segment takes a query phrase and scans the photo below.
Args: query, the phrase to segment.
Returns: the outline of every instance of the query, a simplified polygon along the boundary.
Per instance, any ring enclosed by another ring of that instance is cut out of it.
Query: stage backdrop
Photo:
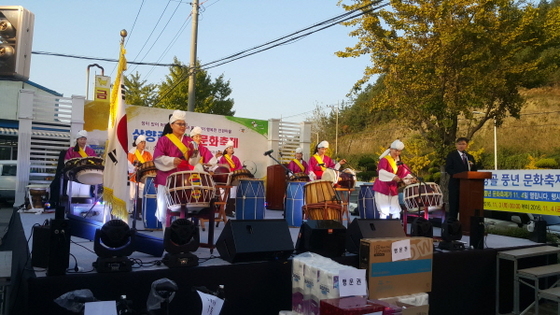
[[[529,213],[543,215],[560,215],[560,170],[547,170],[539,169],[537,170],[487,170],[492,173],[492,179],[485,179],[485,185],[484,210],[490,210]]]
[[[265,176],[269,158],[263,154],[268,148],[268,121],[192,112],[187,113],[188,134],[194,126],[200,126],[203,131],[202,143],[214,154],[218,151],[223,151],[228,140],[233,140],[235,148],[235,154],[248,169],[252,170],[256,169],[255,178],[261,178]],[[128,118],[129,148],[132,147],[133,139],[140,135],[145,135],[147,139],[146,149],[152,153],[159,137],[173,110],[130,105],[127,105],[126,113]],[[103,156],[107,136],[108,102],[90,101],[85,104],[84,113],[84,128],[88,133],[88,143],[96,152],[99,156]]]

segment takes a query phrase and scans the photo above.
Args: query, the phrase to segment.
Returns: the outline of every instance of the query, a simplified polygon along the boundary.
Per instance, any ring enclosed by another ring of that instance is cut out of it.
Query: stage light
[[[132,267],[132,262],[128,259],[128,255],[132,254],[134,250],[134,238],[135,232],[129,227],[127,223],[121,220],[110,220],[101,227],[101,229],[97,229],[94,238],[94,250],[98,257],[97,261],[93,265],[98,272],[110,272],[131,271]]]
[[[191,221],[183,218],[175,220],[170,227],[166,228],[164,234],[164,248],[166,252],[162,261],[165,265],[171,268],[178,267],[189,267],[198,265],[198,257],[191,253],[197,250],[200,244],[200,238],[198,226],[194,225]]]
[[[418,217],[412,222],[411,227],[411,236],[416,236],[433,238],[433,227],[432,223],[428,220],[422,217]]]
[[[453,218],[449,218],[442,224],[441,233],[442,240],[439,244],[438,248],[443,249],[451,250],[464,249],[464,244],[459,241],[462,237],[462,227],[460,221]]]

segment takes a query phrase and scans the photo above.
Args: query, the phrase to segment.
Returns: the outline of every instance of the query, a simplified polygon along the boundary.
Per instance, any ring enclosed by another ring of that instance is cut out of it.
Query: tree
[[[152,106],[154,102],[157,97],[157,85],[153,84],[147,84],[145,80],[141,80],[140,75],[137,71],[136,73],[129,76],[124,76],[124,83],[126,91],[125,100],[127,104],[142,106]]]
[[[214,81],[206,71],[198,69],[196,73],[195,98],[195,112],[199,112],[232,116],[236,113],[232,109],[234,103],[233,99],[229,98],[232,90],[229,86],[229,81],[225,81],[222,74]],[[173,65],[169,68],[170,72],[159,86],[159,99],[153,106],[163,108],[188,110],[188,97],[189,67],[181,63],[175,56]]]
[[[528,45],[540,46],[539,38],[532,27],[536,19],[536,9],[529,5],[524,7],[519,3],[506,0],[489,1],[475,0],[391,0],[391,10],[371,11],[371,7],[379,1],[359,0],[354,5],[342,5],[347,10],[362,8],[363,15],[344,24],[359,27],[349,34],[358,38],[358,44],[336,53],[340,57],[354,57],[366,54],[371,55],[372,65],[366,68],[364,77],[355,84],[354,89],[359,92],[362,85],[375,75],[380,75],[384,88],[371,102],[372,109],[391,112],[427,140],[427,144],[435,151],[437,160],[443,161],[458,135],[470,137],[489,120],[495,120],[499,126],[505,116],[518,117],[523,104],[519,89],[527,76],[535,76],[539,69],[537,60],[519,58],[521,51]],[[483,118],[474,119],[473,111],[484,112]],[[465,127],[459,125],[466,121]]]

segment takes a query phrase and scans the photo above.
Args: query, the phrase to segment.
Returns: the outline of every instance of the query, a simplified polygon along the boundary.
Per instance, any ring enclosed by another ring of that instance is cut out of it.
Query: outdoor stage
[[[33,224],[42,224],[55,214],[42,214],[14,213],[6,239],[7,250],[13,250],[12,282],[10,301],[11,314],[74,314],[62,309],[53,300],[67,292],[80,289],[90,289],[97,300],[116,300],[122,295],[133,301],[133,309],[146,310],[146,301],[153,281],[163,278],[169,278],[177,283],[179,290],[170,305],[170,314],[200,314],[200,303],[192,288],[204,286],[213,291],[220,285],[225,285],[225,303],[221,314],[278,314],[280,310],[291,310],[291,258],[287,261],[235,263],[231,264],[219,258],[216,250],[211,254],[209,249],[201,248],[194,253],[201,259],[198,267],[172,269],[154,263],[161,259],[138,251],[131,255],[137,262],[132,272],[98,273],[91,267],[97,256],[93,251],[93,242],[73,236],[70,251],[70,272],[62,276],[46,276],[44,269],[32,268],[30,254],[32,247],[31,233]],[[496,290],[496,253],[501,250],[538,245],[528,240],[512,238],[489,234],[485,239],[485,250],[434,251],[432,290],[429,294],[430,314],[442,315],[457,314],[495,314]],[[504,263],[501,275],[500,313],[511,312],[512,278],[506,277],[513,267]],[[335,260],[354,267],[358,265],[358,255],[348,254]],[[282,219],[282,211],[266,210],[265,219]],[[300,228],[289,228],[294,243]],[[224,227],[221,222],[215,233],[216,240]],[[162,237],[162,232],[141,232],[150,233],[151,237]],[[201,233],[201,242],[206,242],[208,224],[205,232]],[[439,236],[439,229],[434,227],[434,235]],[[468,244],[468,236],[461,239]],[[80,271],[74,273],[75,265]]]

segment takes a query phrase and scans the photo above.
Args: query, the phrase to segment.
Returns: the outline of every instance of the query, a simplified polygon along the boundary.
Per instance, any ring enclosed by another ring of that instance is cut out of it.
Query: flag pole
[[[125,105],[122,96],[123,73],[126,69],[127,65],[125,54],[124,43],[127,32],[126,30],[121,30],[120,52],[116,77],[111,91],[109,117],[107,132],[108,132],[108,138],[105,153],[105,166],[103,178],[103,197],[106,209],[110,208],[110,212],[106,210],[106,214],[109,213],[113,216],[128,222],[128,210],[129,190],[127,185],[128,177],[128,140],[127,119]],[[108,214],[105,219],[109,218]]]

